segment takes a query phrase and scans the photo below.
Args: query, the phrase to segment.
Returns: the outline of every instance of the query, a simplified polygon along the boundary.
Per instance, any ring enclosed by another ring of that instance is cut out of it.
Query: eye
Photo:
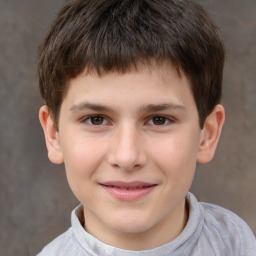
[[[148,122],[149,125],[153,125],[160,126],[166,125],[175,122],[170,118],[168,118],[164,116],[160,116],[161,115],[157,116],[153,116]]]
[[[88,124],[96,126],[105,125],[107,124],[107,120],[103,117],[99,115],[97,115],[95,116],[86,117],[88,118],[84,119],[84,122],[88,123]]]

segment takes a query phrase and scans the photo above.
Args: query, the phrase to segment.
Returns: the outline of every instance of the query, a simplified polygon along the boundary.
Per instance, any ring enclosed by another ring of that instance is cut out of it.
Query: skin
[[[224,120],[224,108],[219,104],[207,118],[203,129],[200,129],[197,108],[190,87],[189,81],[183,73],[179,74],[169,63],[158,66],[146,67],[142,65],[136,70],[124,74],[108,73],[101,76],[84,72],[70,82],[67,94],[62,103],[59,118],[59,129],[57,130],[46,106],[41,107],[39,116],[45,135],[49,159],[54,163],[59,164],[64,162],[69,184],[73,192],[84,207],[85,229],[93,236],[105,243],[119,248],[133,250],[144,250],[157,247],[175,239],[183,230],[188,218],[188,212],[186,207],[185,198],[193,180],[197,162],[208,162],[213,158]],[[132,182],[145,182],[153,185],[153,190],[138,198],[130,200],[113,196],[103,185],[113,181]]]

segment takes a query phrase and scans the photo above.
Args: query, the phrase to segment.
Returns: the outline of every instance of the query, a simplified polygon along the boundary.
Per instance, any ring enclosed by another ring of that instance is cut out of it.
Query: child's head
[[[224,53],[218,31],[202,8],[193,1],[185,0],[76,0],[64,7],[40,48],[39,63],[39,72],[41,93],[46,103],[40,110],[40,120],[44,130],[50,160],[55,163],[64,163],[69,184],[73,192],[83,205],[86,229],[91,235],[108,244],[125,249],[141,250],[156,247],[177,237],[184,227],[188,216],[185,197],[192,183],[197,162],[208,162],[213,157],[224,119],[224,109],[219,103],[221,96],[221,88]]]
[[[88,73],[93,72],[100,74],[116,71],[122,74],[136,68],[139,62],[149,66],[154,63],[169,62],[179,71],[184,72],[190,82],[199,115],[200,128],[202,128],[206,117],[210,114],[216,104],[220,103],[224,53],[223,46],[217,29],[207,14],[195,1],[187,0],[143,0],[139,1],[127,0],[100,0],[96,1],[88,0],[75,0],[66,5],[62,10],[44,40],[40,48],[38,69],[41,94],[53,117],[57,126],[61,103],[68,89],[69,81],[74,78],[86,68]]]

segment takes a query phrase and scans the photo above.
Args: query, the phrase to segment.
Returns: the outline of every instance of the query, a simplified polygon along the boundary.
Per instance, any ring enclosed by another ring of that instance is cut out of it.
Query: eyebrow
[[[162,104],[151,104],[139,107],[139,111],[144,112],[156,112],[170,109],[179,110],[185,110],[185,107],[182,105],[171,103],[166,103]],[[104,105],[98,104],[94,104],[86,102],[84,102],[82,103],[76,104],[71,107],[70,110],[72,112],[77,112],[85,110],[103,111],[106,112],[117,112],[112,108]]]
[[[143,106],[139,109],[142,111],[148,112],[146,111],[150,112],[154,112],[166,110],[170,109],[179,110],[185,110],[185,107],[182,105],[171,103],[166,103],[164,104],[151,104],[144,106]]]
[[[82,103],[73,105],[70,109],[71,112],[78,112],[83,110],[87,110],[90,109],[88,110],[101,111],[113,111],[113,109],[109,107],[102,105],[98,104],[94,104],[86,102],[84,102]]]

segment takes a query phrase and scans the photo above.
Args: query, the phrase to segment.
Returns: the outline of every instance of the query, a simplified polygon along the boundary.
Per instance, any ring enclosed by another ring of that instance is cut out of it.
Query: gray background
[[[68,187],[63,166],[55,166],[48,161],[44,141],[43,134],[38,121],[38,112],[41,102],[37,88],[36,65],[36,56],[38,44],[64,1],[58,0],[0,0],[0,150],[0,256],[27,255],[34,255],[47,243],[70,226],[70,211],[78,204]],[[226,108],[226,121],[220,144],[214,161],[207,165],[199,166],[192,190],[200,200],[216,203],[232,210],[245,219],[256,234],[256,201],[255,197],[256,187],[256,116],[255,112],[256,104],[256,0],[206,0],[202,1],[222,31],[227,51],[227,57],[225,69],[223,103]]]

